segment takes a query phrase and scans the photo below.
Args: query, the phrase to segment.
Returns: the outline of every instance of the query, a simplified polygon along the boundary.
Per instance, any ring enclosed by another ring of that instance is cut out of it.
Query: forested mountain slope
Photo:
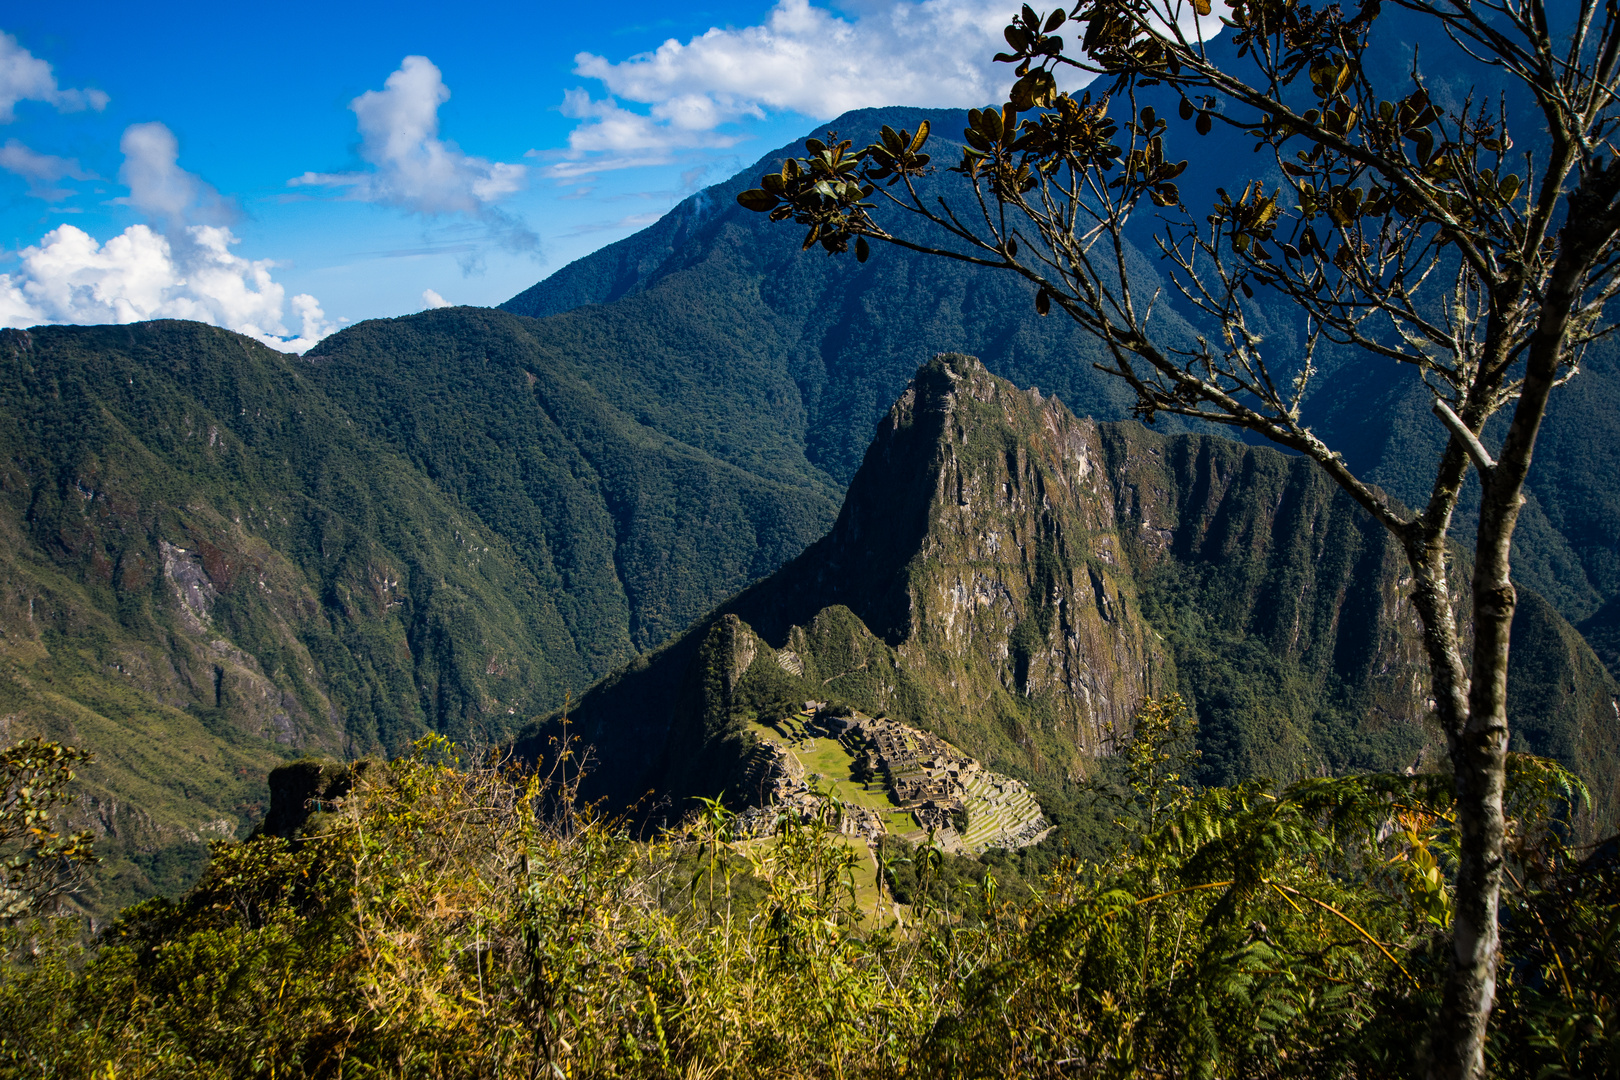
[[[725,356],[741,358],[740,370],[796,397],[803,411],[781,434],[801,445],[807,462],[843,484],[855,473],[871,431],[921,360],[942,350],[972,353],[1000,376],[1060,397],[1080,416],[1123,420],[1132,400],[1122,385],[1093,369],[1097,346],[1060,315],[1036,317],[1031,290],[1014,276],[877,245],[868,263],[800,250],[801,231],[738,207],[734,196],[802,147],[799,142],[770,153],[732,179],[691,196],[653,226],[566,267],[503,305],[510,312],[575,320],[545,319],[539,335],[561,341],[590,341],[619,324],[656,328],[656,336],[637,342],[625,337],[607,361],[611,374],[592,380],[611,396],[647,376],[618,374],[623,369],[665,372],[673,362],[689,385],[725,383],[719,371],[669,345],[700,336],[713,321],[741,312]],[[1604,340],[1589,349],[1581,375],[1556,393],[1543,429],[1515,548],[1519,581],[1545,595],[1571,621],[1583,620],[1620,591],[1620,344]],[[1425,470],[1445,437],[1417,372],[1325,346],[1307,418],[1366,477],[1414,505],[1426,498],[1431,477]],[[1173,104],[1160,111],[1171,120],[1175,151],[1192,156],[1180,183],[1190,207],[1243,169],[1265,179],[1276,166],[1253,162],[1253,140],[1218,125],[1207,139],[1179,131]],[[929,119],[935,164],[948,166],[966,120],[962,112],[895,108],[850,112],[825,126],[864,146],[882,124],[911,129]],[[1274,343],[1304,342],[1297,314],[1273,304],[1258,315]],[[1192,332],[1167,291],[1160,331],[1170,340]],[[1397,49],[1385,78],[1399,80],[1410,57]],[[707,436],[702,445],[726,459],[739,448]],[[1152,251],[1151,221],[1138,226],[1138,246]],[[931,182],[941,191],[961,193],[943,173]],[[1457,538],[1471,541],[1466,500]],[[680,417],[648,422],[677,433]],[[1135,268],[1144,280],[1156,270],[1145,258]],[[1163,416],[1158,426],[1169,433],[1185,429]]]
[[[98,833],[105,864],[98,907],[187,884],[200,866],[207,837],[242,835],[263,812],[265,773],[286,755],[396,753],[428,730],[468,743],[495,740],[636,653],[635,635],[656,641],[801,549],[831,520],[829,485],[813,478],[792,485],[741,470],[645,428],[611,409],[537,348],[510,314],[467,309],[358,328],[311,359],[284,356],[224,330],[183,322],[7,331],[0,338],[0,680],[6,739],[42,733],[92,750],[76,815]]]
[[[283,755],[307,750],[346,754],[397,748],[431,728],[489,737],[503,728],[485,718],[551,705],[559,681],[589,678],[550,599],[495,535],[410,464],[367,438],[308,378],[302,364],[228,332],[190,323],[157,322],[129,326],[6,331],[0,349],[1,488],[0,610],[8,738],[41,732],[93,750],[82,811],[104,835],[102,850],[130,893],[179,883],[202,855],[201,838],[242,833],[262,809],[264,774]]]
[[[612,396],[651,376],[721,388],[732,374],[759,380],[789,396],[797,413],[781,436],[800,444],[808,462],[843,485],[855,474],[875,426],[921,362],[938,352],[961,351],[981,356],[993,370],[1019,383],[1061,395],[1079,414],[1115,418],[1127,415],[1130,397],[1123,387],[1090,369],[1091,360],[1102,356],[1094,342],[1066,320],[1035,318],[1032,289],[1013,277],[884,248],[865,264],[800,250],[803,233],[792,226],[777,226],[735,204],[736,193],[755,184],[762,168],[776,168],[786,147],[722,184],[692,195],[651,227],[572,264],[501,306],[507,311],[539,317],[568,312],[567,321],[547,318],[538,333],[566,344],[593,343],[614,332],[616,351],[602,357],[612,373],[591,379]],[[947,144],[965,127],[964,111],[870,108],[843,115],[829,126],[864,146],[884,123],[913,128],[925,117],[934,125],[941,163],[948,164]],[[705,353],[693,346],[710,340],[717,325],[727,330],[723,352]],[[726,447],[702,443],[730,460]],[[681,413],[672,411],[669,423],[682,425]]]
[[[487,309],[457,308],[362,324],[328,339],[305,356],[309,379],[349,414],[365,437],[411,461],[503,538],[551,599],[587,669],[597,674],[670,637],[722,599],[785,562],[822,532],[836,511],[838,488],[801,453],[802,411],[786,379],[777,379],[735,343],[743,332],[744,313],[728,311],[704,327],[672,336],[666,328],[627,311],[595,323],[569,316],[538,322]]]
[[[782,570],[728,602],[672,644],[634,662],[590,691],[571,712],[571,729],[596,756],[595,791],[625,805],[653,792],[655,812],[680,815],[692,795],[739,794],[739,772],[751,752],[750,720],[772,721],[808,700],[833,696],[934,732],[995,768],[1030,780],[1060,819],[1075,785],[1126,731],[1142,697],[1180,689],[1197,707],[1206,781],[1425,767],[1444,757],[1443,742],[1430,722],[1426,671],[1399,548],[1307,461],[1212,436],[1157,434],[1137,424],[1079,420],[1059,402],[993,377],[975,359],[939,357],[922,368],[883,421],[831,532]],[[1620,809],[1620,687],[1553,607],[1528,591],[1515,629],[1512,716],[1520,748],[1555,756],[1592,781],[1603,825]],[[532,729],[519,745],[536,757],[559,728],[555,720]]]

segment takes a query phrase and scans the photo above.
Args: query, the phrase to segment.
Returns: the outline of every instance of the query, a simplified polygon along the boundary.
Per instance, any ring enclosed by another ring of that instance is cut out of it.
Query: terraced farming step
[[[850,712],[834,716],[820,702],[806,702],[806,709],[770,724],[755,724],[760,743],[747,765],[746,797],[762,810],[771,806],[813,811],[832,793],[845,805],[844,831],[875,838],[884,833],[925,840],[930,835],[947,849],[977,853],[992,848],[1013,848],[1028,845],[1046,833],[1047,823],[1037,801],[1022,782],[991,772],[941,738],[891,719]],[[966,829],[957,830],[965,812]]]

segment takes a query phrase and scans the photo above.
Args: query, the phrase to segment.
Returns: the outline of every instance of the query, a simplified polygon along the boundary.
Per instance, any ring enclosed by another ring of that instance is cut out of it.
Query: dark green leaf
[[[1010,93],[1010,101],[1019,111],[1028,111],[1034,107],[1035,77],[1033,74],[1024,77],[1015,84]]]

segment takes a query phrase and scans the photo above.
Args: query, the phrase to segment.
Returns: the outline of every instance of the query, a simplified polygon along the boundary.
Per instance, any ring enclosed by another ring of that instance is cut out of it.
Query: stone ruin
[[[856,762],[856,771],[882,777],[892,801],[906,811],[946,849],[976,853],[991,848],[1019,848],[1036,842],[1051,830],[1037,801],[1023,782],[984,769],[980,763],[938,737],[887,717],[871,717],[856,711],[843,715],[830,714],[824,702],[806,701],[807,731],[837,739]],[[756,746],[747,765],[741,791],[752,807],[741,815],[750,832],[766,828],[782,811],[811,816],[821,811],[825,798],[810,788],[801,765],[790,750],[763,739]],[[886,830],[882,814],[869,808],[844,804],[838,831],[875,843]],[[957,818],[965,809],[968,818],[966,831],[957,831]]]

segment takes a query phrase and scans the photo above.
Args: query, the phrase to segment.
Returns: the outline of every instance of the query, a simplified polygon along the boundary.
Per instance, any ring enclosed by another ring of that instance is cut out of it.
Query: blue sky
[[[836,7],[800,0],[669,5],[629,0],[599,7],[575,4],[282,4],[271,10],[213,3],[12,5],[0,21],[0,326],[186,316],[228,326],[294,352],[357,320],[409,313],[437,303],[497,304],[576,258],[645,226],[695,189],[728,176],[767,151],[849,108],[883,104],[979,106],[1002,94],[1008,73],[989,62],[1013,4],[1007,0],[848,0]]]

